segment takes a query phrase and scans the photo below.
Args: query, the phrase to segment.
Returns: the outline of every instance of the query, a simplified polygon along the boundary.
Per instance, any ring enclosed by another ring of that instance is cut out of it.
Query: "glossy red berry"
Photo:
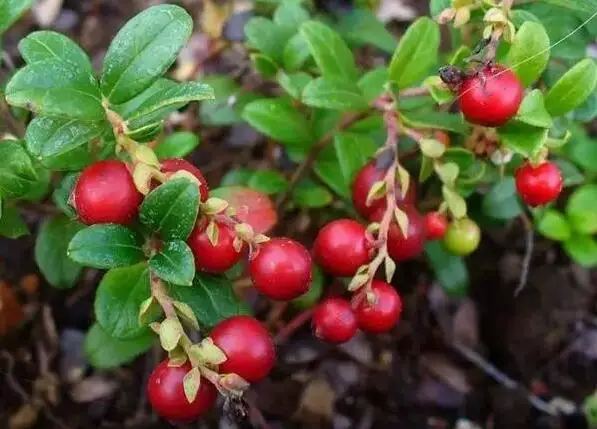
[[[483,69],[476,74],[465,78],[459,89],[459,97],[460,109],[467,121],[489,127],[499,127],[516,115],[524,95],[524,89],[515,73],[500,65],[493,65]]]
[[[193,402],[189,402],[184,392],[183,381],[184,377],[192,368],[191,364],[187,361],[184,365],[177,367],[168,365],[168,358],[156,366],[149,378],[147,388],[147,393],[150,404],[157,414],[170,421],[180,423],[188,423],[197,419],[212,407],[217,398],[217,390],[213,384],[204,378],[201,379],[199,390]]]
[[[134,220],[138,213],[138,208],[142,201],[143,196],[137,189],[130,173],[125,163],[114,160],[108,160],[95,163],[85,168],[81,174],[75,186],[71,199],[72,204],[76,210],[79,220],[88,225],[106,223],[127,224]]]
[[[345,342],[351,339],[355,334],[358,328],[357,318],[351,306],[350,302],[343,298],[333,297],[322,301],[316,308],[313,315],[312,323],[315,335],[322,340],[333,344],[337,344]]]
[[[366,235],[366,228],[359,223],[351,219],[339,219],[331,222],[326,225],[319,231],[314,244],[314,259],[324,271],[335,276],[342,277],[348,277],[353,276],[359,267],[369,262],[370,257],[369,255],[370,251],[368,241]]]
[[[543,205],[552,202],[558,197],[562,190],[563,184],[563,177],[558,166],[554,163],[547,161],[535,167],[528,162],[519,167],[516,173],[516,187],[519,194],[525,203],[531,206]]]
[[[448,225],[448,221],[444,214],[437,212],[429,212],[424,216],[428,240],[435,240],[443,238],[447,229]]]
[[[234,230],[226,223],[215,221],[215,227],[217,231],[217,241],[215,247],[209,239],[207,229],[209,222],[205,218],[199,219],[195,227],[186,241],[193,253],[197,269],[202,271],[216,274],[225,272],[239,262],[242,256],[243,251],[237,252],[233,245],[235,234]]]
[[[392,222],[388,233],[388,240],[387,244],[389,256],[396,262],[408,260],[416,258],[422,251],[424,246],[427,233],[425,221],[422,215],[412,206],[403,206],[399,208],[406,213],[409,221],[406,237],[395,221]],[[381,221],[384,211],[379,211],[374,215],[373,220],[377,221]]]
[[[402,309],[402,302],[400,297],[396,290],[389,284],[383,281],[378,280],[374,280],[371,285],[371,291],[375,297],[371,304],[365,297],[360,301],[355,311],[359,327],[363,330],[368,332],[377,334],[386,332],[392,329],[399,320]]]
[[[170,174],[183,170],[189,172],[195,176],[201,184],[199,188],[200,188],[201,201],[205,202],[208,198],[209,193],[209,189],[207,181],[201,171],[195,166],[186,160],[177,158],[167,159],[161,162],[161,170],[163,173]]]
[[[251,277],[254,287],[270,299],[283,301],[294,299],[308,291],[311,282],[312,264],[311,257],[306,248],[296,241],[285,238],[274,238],[260,245],[256,255],[250,262],[249,267]]]
[[[214,327],[210,334],[214,344],[220,348],[228,359],[219,366],[219,373],[235,373],[249,382],[258,382],[267,376],[275,364],[276,356],[274,344],[269,332],[254,318],[247,316],[234,316],[221,322]]]
[[[373,214],[378,210],[387,206],[386,198],[383,198],[372,201],[370,205],[367,205],[367,197],[370,190],[374,183],[383,180],[387,170],[377,168],[375,160],[365,164],[358,173],[352,185],[352,202],[357,212],[366,219],[370,219]],[[398,189],[397,203],[403,202],[413,204],[415,200],[416,196],[415,186],[411,183],[405,196],[401,195]]]

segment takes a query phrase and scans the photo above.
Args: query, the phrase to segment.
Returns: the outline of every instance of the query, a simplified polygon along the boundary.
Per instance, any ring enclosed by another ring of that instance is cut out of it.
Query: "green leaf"
[[[0,35],[11,26],[26,10],[30,8],[34,0],[0,0]]]
[[[312,208],[319,208],[327,206],[333,201],[333,195],[325,188],[314,183],[312,180],[305,179],[298,183],[293,192],[292,199],[299,207]]]
[[[290,2],[288,1],[281,4],[276,10],[273,16],[273,22],[279,26],[285,27],[292,32],[296,32],[302,23],[310,19],[309,12],[297,2]]]
[[[576,186],[585,183],[585,177],[575,165],[568,161],[561,159],[556,159],[555,162],[558,166],[563,176],[564,180],[564,187]]]
[[[302,96],[303,102],[310,106],[336,110],[362,110],[367,108],[368,104],[366,100],[358,87],[355,83],[349,81],[338,79],[329,79],[324,77],[320,77],[312,81],[304,88]]]
[[[250,57],[253,63],[255,70],[265,79],[270,79],[274,78],[279,70],[278,65],[274,61],[274,60],[267,56],[262,54],[252,53]]]
[[[69,202],[71,194],[78,179],[79,175],[78,173],[70,173],[63,178],[60,183],[55,189],[52,195],[52,199],[56,206],[64,212],[69,218],[74,219],[77,215],[74,209]]]
[[[182,158],[190,154],[200,143],[199,137],[194,133],[186,131],[180,131],[172,134],[167,137],[156,147],[155,152],[159,159],[162,160],[172,158]]]
[[[10,140],[0,141],[0,158],[2,161],[0,164],[0,196],[7,198],[15,198],[20,197],[28,193],[35,184],[38,178],[36,171],[33,166],[29,156],[19,141]]]
[[[309,46],[302,34],[298,33],[289,39],[284,48],[283,53],[283,60],[284,68],[289,71],[296,71],[302,68],[311,55]]]
[[[289,185],[287,179],[280,173],[274,170],[259,170],[253,173],[247,183],[248,187],[267,194],[275,194],[287,190]]]
[[[46,280],[52,285],[59,288],[70,288],[75,284],[82,270],[82,266],[72,261],[67,255],[67,248],[71,240],[76,233],[81,230],[84,226],[78,222],[72,221],[63,215],[59,215],[43,223],[36,239],[35,248],[35,260]]]
[[[535,127],[514,120],[509,122],[504,126],[498,129],[499,136],[500,136],[504,145],[510,149],[526,158],[530,157],[535,154],[542,147],[545,142],[547,137],[548,129]]]
[[[441,83],[441,79],[437,76],[430,76],[422,83],[429,91],[431,96],[437,104],[445,104],[451,101],[455,98],[455,94]]]
[[[290,36],[288,30],[281,26],[276,24],[270,20],[262,17],[254,17],[247,22],[244,28],[245,35],[250,46],[260,51],[280,64],[282,63],[284,50],[286,44]]]
[[[15,106],[26,108],[40,114],[90,120],[99,120],[104,118],[104,110],[101,104],[99,89],[95,80],[88,72],[74,68],[73,64],[57,58],[52,58],[30,64],[18,71],[7,84],[5,93],[8,103]]]
[[[164,91],[154,94],[146,99],[139,107],[137,111],[127,118],[127,123],[130,129],[136,129],[154,122],[163,120],[166,115],[184,106],[192,101],[198,101],[210,99],[214,99],[213,89],[207,85],[196,82],[185,82],[169,88]]]
[[[597,185],[592,184],[588,184],[578,188],[573,192],[568,201],[566,207],[566,214],[571,225],[574,230],[581,234],[593,234],[597,232],[597,216],[594,215],[597,213]]]
[[[133,266],[121,268],[114,268],[106,273],[99,284],[96,294],[94,307],[97,321],[107,334],[117,339],[132,339],[146,332],[147,327],[140,325],[138,320],[139,310],[143,302],[151,296],[149,271],[146,263],[141,263]]]
[[[147,88],[169,68],[175,60],[179,51],[186,43],[192,32],[193,21],[189,14],[181,7],[174,5],[157,5],[149,8],[140,13],[127,22],[112,41],[104,60],[101,79],[101,86],[102,94],[114,104],[124,103]]]
[[[338,33],[326,25],[322,23],[314,21],[309,21],[302,24],[300,31],[307,43],[310,51],[324,77],[329,78],[337,78],[355,82],[358,77],[358,73],[352,52]]]
[[[68,64],[79,74],[83,73],[90,77],[94,76],[91,62],[86,53],[75,42],[64,35],[51,31],[37,31],[30,34],[19,42],[19,50],[24,60],[29,64],[51,60],[58,60]]]
[[[429,18],[423,17],[416,20],[408,29],[402,37],[396,50],[393,55],[389,68],[388,74],[390,80],[396,83],[399,88],[405,88],[415,83],[423,78],[427,75],[429,70],[437,60],[437,56],[440,42],[440,34],[438,24]]]
[[[548,63],[550,55],[550,40],[544,26],[540,23],[527,21],[517,30],[514,40],[506,58],[505,64],[511,66],[525,87],[529,86],[541,76]]]
[[[316,174],[333,190],[339,195],[349,200],[351,193],[350,189],[355,176],[359,170],[374,154],[379,147],[372,139],[363,134],[347,132],[339,132],[335,136],[333,145],[328,145],[319,155],[314,167]]]
[[[141,238],[132,231],[122,225],[108,224],[97,224],[86,228],[80,231],[73,237],[68,246],[68,255],[71,259],[80,264],[96,268],[104,269],[129,266],[135,264],[144,260]]]
[[[0,236],[11,239],[15,239],[29,234],[29,229],[22,219],[17,209],[15,207],[3,205],[0,220]]]
[[[358,45],[370,44],[388,53],[393,53],[397,45],[397,41],[391,33],[386,29],[384,25],[375,15],[372,11],[365,9],[354,9],[351,13],[341,15],[338,24],[338,29],[344,38],[350,43]]]
[[[469,277],[468,270],[462,258],[454,255],[446,251],[438,241],[429,241],[425,246],[425,254],[437,279],[446,293],[450,296],[456,298],[461,298],[467,295],[469,283]]]
[[[592,14],[597,10],[597,0],[584,0],[579,2],[575,2],[567,0],[544,0],[544,2],[550,4],[563,7],[571,10],[583,13]]]
[[[490,217],[503,220],[511,219],[521,214],[523,209],[518,198],[514,179],[511,177],[504,177],[501,181],[495,184],[483,198],[482,207],[485,214]]]
[[[154,231],[159,233],[164,240],[185,240],[193,229],[198,212],[199,202],[199,189],[196,183],[186,178],[179,178],[165,182],[147,195],[142,204],[139,215],[141,222],[148,226]]]
[[[565,73],[548,92],[545,101],[548,112],[555,116],[563,115],[582,104],[593,92],[597,85],[597,66],[594,60],[588,58],[579,62],[572,68]]]
[[[299,100],[302,98],[302,93],[307,84],[312,81],[312,77],[306,73],[302,72],[291,73],[287,74],[283,72],[280,72],[277,77],[278,82],[283,89],[292,97]]]
[[[444,153],[443,158],[444,163],[454,163],[459,166],[459,171],[464,172],[470,169],[474,165],[475,159],[475,154],[469,150],[461,147],[448,147]]]
[[[553,209],[547,209],[536,221],[536,228],[541,234],[550,239],[558,241],[565,241],[569,239],[572,233],[570,225],[567,220],[566,217],[557,210]]]
[[[151,257],[149,264],[150,269],[159,277],[166,281],[177,285],[190,286],[195,275],[195,265],[193,253],[185,242],[178,240],[164,243],[163,247],[158,253]]]
[[[597,91],[594,91],[585,102],[574,110],[573,115],[573,119],[578,121],[585,122],[589,122],[597,118]]]
[[[170,285],[170,296],[175,300],[181,301],[189,305],[202,326],[209,329],[221,321],[235,315],[251,314],[246,304],[238,299],[234,293],[231,282],[222,276],[212,276],[203,274],[195,276],[192,287]]]
[[[93,157],[89,147],[90,142],[100,137],[106,130],[108,124],[100,122],[91,122],[78,119],[38,116],[29,123],[25,137],[27,149],[42,165],[55,170],[79,170],[92,162]]]
[[[242,116],[249,124],[260,132],[282,143],[293,144],[304,146],[310,146],[314,139],[311,133],[309,124],[303,115],[286,101],[282,99],[260,99],[252,102],[245,106]]]
[[[532,13],[528,11],[519,9],[511,10],[511,19],[516,28],[519,29],[524,23],[528,21],[541,24],[541,20]]]
[[[366,102],[371,102],[377,98],[383,91],[388,76],[386,67],[380,67],[373,69],[366,73],[359,79],[358,86],[365,98]]]
[[[544,128],[551,128],[553,125],[553,120],[545,108],[545,106],[542,92],[538,89],[534,89],[525,96],[519,108],[516,118],[519,121],[535,127]]]
[[[597,265],[597,242],[589,236],[585,235],[572,235],[568,240],[563,243],[564,250],[573,261],[581,266],[589,268]]]
[[[570,159],[585,170],[591,172],[597,172],[597,143],[595,140],[588,137],[584,129],[580,126],[572,126],[570,130],[572,134],[572,139],[563,149],[569,154]]]
[[[220,187],[226,187],[242,185],[247,185],[253,175],[253,171],[247,168],[241,167],[228,171],[220,181]]]
[[[91,366],[98,369],[106,369],[117,368],[133,360],[150,349],[156,337],[151,331],[147,330],[138,336],[130,339],[124,340],[114,338],[105,332],[105,330],[98,323],[94,323],[90,328],[85,339],[84,346],[85,354]]]
[[[461,115],[453,114],[444,112],[425,110],[418,110],[420,111],[404,112],[401,111],[400,116],[403,121],[410,127],[424,129],[436,129],[455,132],[461,134],[467,133],[467,126],[464,122]]]

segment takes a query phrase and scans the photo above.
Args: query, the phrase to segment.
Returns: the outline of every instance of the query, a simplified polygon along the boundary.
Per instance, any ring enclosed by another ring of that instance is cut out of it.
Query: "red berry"
[[[139,207],[143,197],[136,187],[132,177],[125,163],[114,160],[108,160],[95,163],[85,168],[78,179],[72,195],[72,203],[81,222],[89,225],[103,223],[128,224],[137,216]]]
[[[378,334],[386,332],[392,329],[396,324],[399,319],[402,309],[402,304],[400,296],[392,286],[384,281],[374,280],[371,285],[373,294],[376,298],[371,305],[366,298],[363,298],[355,310],[355,313],[358,321],[359,327],[365,331]]]
[[[200,189],[201,201],[205,201],[208,199],[209,189],[207,181],[201,171],[195,166],[189,162],[183,159],[173,158],[175,159],[167,159],[161,162],[161,171],[167,175],[183,170],[191,173],[199,180],[200,184]]]
[[[370,219],[373,214],[381,208],[385,208],[387,204],[385,197],[373,201],[368,206],[366,202],[368,193],[374,183],[383,179],[386,173],[386,169],[378,169],[374,160],[364,165],[358,173],[352,185],[352,202],[357,212],[366,219]],[[413,204],[416,197],[415,188],[412,183],[404,197],[400,193],[397,197],[397,203],[403,202]],[[399,193],[399,184],[397,187],[397,193]]]
[[[342,298],[333,297],[335,298],[329,298],[321,302],[316,308],[313,315],[312,323],[315,335],[322,340],[330,343],[337,344],[345,342],[351,339],[355,334],[358,328],[357,319],[349,301]]]
[[[441,213],[437,212],[429,212],[424,216],[428,240],[435,240],[443,238],[447,229],[448,225],[448,221],[445,216]]]
[[[261,293],[274,300],[292,300],[308,291],[311,280],[311,267],[312,263],[310,254],[299,242],[285,238],[276,238],[262,244],[254,258],[250,261],[249,268],[253,284]]]
[[[214,385],[205,378],[201,379],[200,387],[194,400],[190,404],[184,393],[183,378],[192,368],[191,364],[187,361],[184,365],[177,367],[168,365],[168,358],[156,366],[149,378],[147,388],[148,399],[152,407],[158,415],[173,422],[188,423],[198,418],[208,410],[215,402],[217,398],[217,391]]]
[[[465,78],[459,90],[459,97],[460,109],[464,116],[469,122],[489,127],[499,127],[515,116],[523,99],[524,89],[516,75],[511,71],[500,65],[489,66],[472,76]]]
[[[342,277],[349,277],[355,274],[359,267],[369,262],[369,247],[366,235],[366,228],[359,223],[351,219],[340,219],[331,222],[326,225],[319,231],[314,244],[314,258],[324,271],[335,276]]]
[[[198,222],[188,238],[187,242],[193,253],[197,269],[206,272],[219,274],[226,271],[239,262],[242,256],[242,252],[237,252],[233,245],[234,239],[236,235],[232,228],[223,222],[215,221],[215,225],[217,232],[217,242],[214,247],[207,235],[207,227],[209,224],[208,219],[202,218]]]
[[[423,249],[427,235],[425,221],[423,217],[413,206],[403,206],[399,208],[406,213],[409,221],[406,238],[397,223],[393,220],[388,233],[388,240],[387,244],[389,256],[396,262],[413,259],[419,255]],[[385,212],[380,210],[374,215],[373,220],[380,222]]]
[[[531,206],[543,205],[555,200],[559,195],[563,186],[563,178],[559,167],[554,163],[547,161],[535,167],[528,162],[519,167],[516,173],[516,187],[519,194],[525,203]]]
[[[219,373],[235,373],[249,382],[258,382],[267,376],[275,364],[276,356],[274,344],[268,331],[254,318],[247,316],[234,316],[221,322],[214,327],[210,334],[214,344],[220,348],[228,359],[219,366]]]

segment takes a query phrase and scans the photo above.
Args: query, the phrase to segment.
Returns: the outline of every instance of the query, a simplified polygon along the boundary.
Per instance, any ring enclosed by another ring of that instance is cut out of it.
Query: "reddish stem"
[[[287,324],[278,331],[274,338],[274,343],[278,344],[282,343],[287,340],[290,336],[311,319],[314,309],[309,309],[300,313]]]

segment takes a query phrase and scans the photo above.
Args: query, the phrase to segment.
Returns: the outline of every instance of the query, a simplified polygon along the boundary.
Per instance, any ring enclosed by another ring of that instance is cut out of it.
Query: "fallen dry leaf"
[[[109,397],[118,389],[119,385],[116,381],[107,379],[106,377],[99,374],[96,374],[80,381],[81,382],[76,383],[70,391],[70,396],[75,403],[89,403],[104,398]]]

